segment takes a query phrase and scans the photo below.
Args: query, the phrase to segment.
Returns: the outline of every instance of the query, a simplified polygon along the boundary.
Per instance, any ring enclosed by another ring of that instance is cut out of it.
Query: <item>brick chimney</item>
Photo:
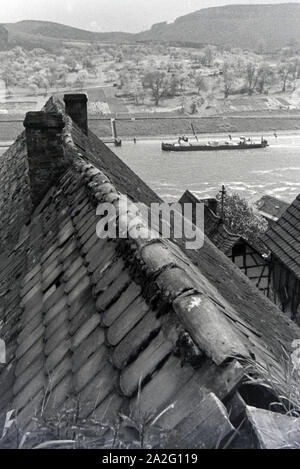
[[[88,122],[87,105],[88,99],[86,94],[65,94],[64,97],[65,107],[65,111],[85,134],[88,134]]]
[[[65,125],[61,114],[53,112],[28,112],[24,121],[24,126],[26,130],[26,138],[28,158],[31,195],[33,205],[37,206],[48,191],[61,175],[66,167],[64,152],[62,132]]]

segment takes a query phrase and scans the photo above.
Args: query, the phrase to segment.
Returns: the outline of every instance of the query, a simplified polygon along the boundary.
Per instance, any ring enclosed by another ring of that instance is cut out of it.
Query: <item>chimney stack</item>
[[[35,207],[39,204],[47,192],[58,179],[66,167],[64,152],[62,131],[65,125],[63,119],[62,114],[53,112],[28,112],[24,121],[24,126],[26,130],[26,137],[29,171],[31,194],[32,202]]]
[[[88,124],[87,105],[88,99],[86,94],[65,94],[64,97],[65,107],[65,111],[78,126],[87,136],[88,133]]]

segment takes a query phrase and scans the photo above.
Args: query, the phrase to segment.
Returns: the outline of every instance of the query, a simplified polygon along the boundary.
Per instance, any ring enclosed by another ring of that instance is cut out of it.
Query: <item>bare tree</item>
[[[291,64],[288,62],[282,62],[279,67],[278,72],[278,74],[282,84],[282,88],[281,91],[284,92],[286,91],[286,86],[289,78],[291,74],[292,68]]]
[[[211,67],[213,63],[215,56],[215,50],[210,46],[206,46],[204,50],[204,58],[205,64],[207,67]]]
[[[178,74],[174,73],[169,78],[168,95],[172,97],[176,96],[177,93],[179,88],[179,79]]]
[[[224,89],[224,98],[227,99],[231,91],[235,81],[235,74],[233,69],[229,64],[225,62],[222,70]]]
[[[265,90],[266,87],[270,85],[273,76],[273,72],[269,64],[265,63],[259,66],[257,73],[257,88],[258,92],[262,94]]]
[[[138,79],[134,79],[136,80],[133,80],[129,88],[129,91],[132,96],[133,96],[135,104],[138,105],[141,103],[143,103],[145,94],[144,92],[144,88],[142,82]]]
[[[246,67],[245,74],[246,78],[246,82],[248,90],[248,95],[251,96],[256,88],[258,76],[257,71],[258,71],[257,66],[253,63],[248,63]]]
[[[300,62],[299,58],[296,57],[292,59],[290,63],[290,80],[293,86],[293,91],[295,91],[296,87],[296,80],[300,78]]]
[[[200,95],[200,91],[206,91],[207,89],[207,83],[205,79],[201,73],[196,73],[195,76],[195,80],[194,78],[196,89],[197,87],[197,94]]]
[[[143,83],[144,87],[152,89],[151,90],[153,99],[157,107],[162,97],[166,94],[168,87],[168,81],[165,72],[157,71],[150,71],[145,74],[144,81]]]

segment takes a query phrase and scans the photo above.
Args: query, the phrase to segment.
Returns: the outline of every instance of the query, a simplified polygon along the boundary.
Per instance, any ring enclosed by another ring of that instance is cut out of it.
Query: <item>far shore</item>
[[[198,139],[201,140],[214,139],[214,138],[218,139],[222,138],[227,139],[229,134],[234,138],[238,138],[243,135],[244,136],[251,137],[255,139],[262,138],[260,136],[275,138],[274,131],[267,131],[262,133],[248,132],[232,132],[226,133],[222,132],[206,133],[202,133],[197,135]],[[137,143],[156,141],[168,140],[177,141],[180,134],[169,134],[171,135],[141,136],[135,136]],[[277,130],[276,134],[278,138],[283,137],[293,138],[294,137],[300,137],[300,130]],[[119,135],[120,139],[125,142],[133,142],[134,137],[130,136],[125,136]],[[113,144],[112,137],[108,138],[102,138],[103,142],[109,144]],[[193,134],[187,133],[188,138],[194,141],[196,140]]]
[[[124,140],[132,138],[143,139],[156,139],[177,138],[182,134],[193,135],[191,124],[193,124],[195,131],[199,138],[206,138],[209,136],[228,136],[228,134],[234,134],[258,136],[276,133],[291,132],[295,133],[300,132],[300,116],[290,115],[283,118],[277,116],[269,117],[244,117],[242,118],[229,116],[207,117],[192,120],[188,117],[179,119],[166,118],[162,119],[124,120],[116,120],[117,135]],[[89,127],[97,136],[103,140],[112,140],[111,126],[110,122],[106,120],[95,121],[91,119],[89,123]]]
[[[300,114],[287,113],[281,116],[275,115],[266,116],[262,115],[234,116],[230,115],[208,116],[199,117],[183,116],[179,118],[169,117],[144,119],[138,118],[120,119],[116,120],[117,135],[124,140],[132,138],[143,139],[160,139],[177,138],[182,134],[192,135],[192,131],[191,124],[193,124],[196,134],[200,137],[207,138],[207,136],[219,136],[233,134],[260,136],[264,134],[276,132],[296,132],[300,131]],[[12,121],[7,117],[4,119],[0,118],[0,142],[12,142],[24,129],[23,125],[24,115],[22,115]],[[89,127],[100,139],[108,141],[112,139],[112,133],[110,118],[105,119],[95,120],[93,116],[89,116]]]
[[[266,139],[275,138],[274,131],[267,131],[262,133],[254,132],[220,132],[202,133],[197,135],[199,141],[205,141],[213,139],[228,139],[229,133],[234,138],[238,138],[242,135],[256,139],[260,139],[263,135]],[[181,134],[171,134],[167,135],[161,135],[135,136],[137,145],[138,143],[149,142],[176,141]],[[278,130],[275,131],[278,138],[279,139],[283,137],[288,138],[293,138],[300,137],[300,130]],[[0,155],[4,153],[12,144],[13,140],[11,141],[0,141]],[[126,135],[119,135],[119,137],[123,142],[132,143],[134,142],[134,137]],[[113,141],[112,137],[101,137],[100,137],[104,143],[113,145]],[[190,132],[186,134],[191,141],[196,141],[194,135]]]

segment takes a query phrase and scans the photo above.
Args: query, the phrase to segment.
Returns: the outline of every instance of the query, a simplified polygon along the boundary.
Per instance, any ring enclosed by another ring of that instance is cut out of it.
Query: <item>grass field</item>
[[[259,135],[264,132],[271,131],[300,130],[300,115],[289,115],[285,114],[284,116],[270,116],[266,117],[250,116],[236,117],[232,116],[210,117],[196,118],[198,119],[184,118],[177,119],[171,118],[160,118],[129,120],[117,120],[117,132],[120,137],[132,137],[163,136],[187,134],[191,134],[191,123],[193,123],[195,130],[197,134],[215,133],[252,132]],[[24,129],[23,125],[24,115],[23,115],[13,116],[9,122],[3,122],[10,118],[6,116],[0,116],[0,141],[13,141]],[[111,125],[109,120],[89,120],[89,127],[95,134],[101,138],[107,138],[111,137]],[[20,122],[15,122],[15,120],[20,120]]]

